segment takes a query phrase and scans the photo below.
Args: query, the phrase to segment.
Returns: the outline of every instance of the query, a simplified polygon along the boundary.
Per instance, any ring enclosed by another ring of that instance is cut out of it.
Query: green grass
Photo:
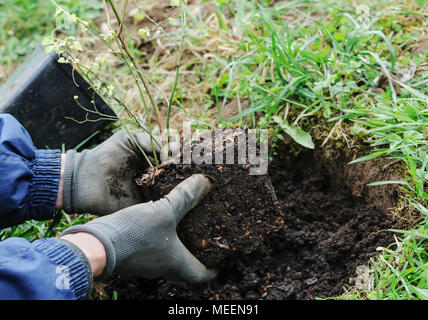
[[[365,292],[344,294],[343,299],[363,298],[376,299],[426,299],[428,287],[427,226],[428,129],[427,51],[413,57],[410,50],[428,30],[425,1],[395,1],[359,2],[357,8],[352,1],[286,1],[269,7],[262,1],[218,1],[216,14],[219,19],[219,30],[211,30],[198,21],[189,24],[187,46],[202,45],[208,34],[221,36],[224,44],[234,46],[236,54],[228,58],[211,51],[214,58],[207,64],[202,63],[193,68],[194,76],[209,85],[204,98],[214,100],[204,114],[197,116],[199,124],[209,127],[210,119],[216,118],[219,127],[245,124],[255,127],[270,128],[274,146],[287,134],[303,147],[311,148],[324,142],[348,148],[348,140],[368,142],[371,150],[353,163],[376,158],[390,159],[401,165],[406,174],[405,179],[398,181],[379,181],[370,185],[400,184],[405,195],[404,202],[409,210],[421,218],[411,231],[397,231],[397,242],[380,251],[379,257],[373,260],[372,288]],[[229,118],[222,120],[221,111],[229,100],[238,98],[250,100],[250,107]],[[417,73],[406,83],[397,82],[396,72],[407,67],[412,63],[417,65]],[[176,108],[186,113],[186,83],[177,89]],[[328,141],[328,134],[340,120],[347,133]],[[385,92],[381,93],[377,89],[380,78],[386,79]],[[316,127],[321,134],[315,135]]]
[[[2,229],[0,233],[0,241],[12,237],[18,237],[27,239],[29,241],[33,241],[38,239],[57,236],[67,228],[73,225],[85,223],[91,219],[91,215],[87,214],[77,215],[69,215],[62,211],[56,211],[54,219],[45,221],[39,221],[31,220],[16,226]]]
[[[56,20],[54,17],[55,10],[48,0],[0,0],[0,64],[10,64],[14,62],[21,62],[25,56],[37,47],[41,43],[41,39],[50,33],[55,28]],[[63,0],[58,2],[68,7],[72,13],[84,17],[89,20],[97,17],[103,7],[102,1],[96,0],[92,1],[82,0]]]
[[[391,300],[408,299],[415,299],[428,300],[428,254],[427,250],[428,230],[427,224],[420,226],[414,230],[408,231],[395,230],[399,235],[397,242],[392,249],[384,250],[383,254],[374,262],[374,274],[375,284],[371,290],[366,294],[369,299],[387,299]]]

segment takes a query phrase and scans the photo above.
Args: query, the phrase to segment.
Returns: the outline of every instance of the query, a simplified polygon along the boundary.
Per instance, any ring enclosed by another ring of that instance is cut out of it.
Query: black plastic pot
[[[76,71],[68,64],[61,64],[57,62],[58,56],[53,50],[49,55],[45,54],[44,50],[41,46],[27,59],[0,89],[0,113],[9,113],[15,116],[29,132],[36,147],[41,148],[61,148],[62,144],[68,149],[77,145],[97,130],[106,126],[110,121],[101,120],[92,122],[100,118],[100,116],[84,110],[78,105],[73,97],[78,96],[78,100],[81,105],[90,110],[96,109],[90,101],[94,100],[97,110],[104,114],[115,115],[102,98],[97,95]],[[84,123],[78,123],[72,119],[80,121],[87,119],[91,120]]]

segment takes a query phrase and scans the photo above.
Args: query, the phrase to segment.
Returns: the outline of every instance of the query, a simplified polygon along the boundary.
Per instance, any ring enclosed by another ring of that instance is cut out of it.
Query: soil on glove
[[[269,173],[284,216],[284,224],[275,231],[268,234],[258,248],[246,255],[232,256],[225,260],[217,278],[205,284],[176,283],[164,280],[146,280],[116,274],[99,286],[98,297],[102,293],[104,299],[112,296],[115,290],[118,299],[313,299],[317,297],[332,297],[342,294],[350,279],[358,277],[356,271],[367,264],[370,258],[376,256],[376,247],[389,245],[393,240],[391,232],[386,231],[394,226],[391,217],[382,210],[376,208],[371,202],[366,203],[362,197],[355,201],[354,192],[342,179],[344,171],[340,171],[335,175],[331,175],[332,162],[323,162],[315,153],[307,152],[296,157],[287,150],[269,166]],[[346,165],[349,159],[341,161]],[[249,192],[247,197],[253,197]]]

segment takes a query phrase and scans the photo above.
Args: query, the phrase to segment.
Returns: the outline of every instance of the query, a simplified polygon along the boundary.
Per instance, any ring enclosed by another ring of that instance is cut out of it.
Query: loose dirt
[[[156,200],[166,195],[176,186],[185,179],[196,173],[204,174],[211,182],[212,190],[195,208],[188,212],[179,224],[177,230],[179,237],[189,250],[203,263],[210,268],[216,268],[224,265],[226,259],[232,259],[251,253],[259,247],[269,233],[275,231],[284,224],[282,212],[269,176],[265,174],[255,175],[251,174],[251,168],[260,169],[251,165],[246,155],[241,152],[241,158],[238,162],[239,149],[247,150],[247,128],[242,128],[238,130],[217,130],[207,131],[198,139],[190,145],[188,155],[208,155],[211,160],[207,159],[207,164],[184,163],[186,153],[178,155],[156,167],[152,167],[136,181],[144,193],[149,193],[149,199]],[[228,154],[235,164],[225,164]],[[220,156],[222,160],[219,164],[211,164]]]
[[[379,179],[380,169],[372,169],[362,166],[346,166],[350,159],[329,159],[318,152],[304,152],[295,157],[288,147],[284,148],[269,167],[269,173],[284,216],[284,224],[275,231],[267,235],[262,243],[251,253],[238,256],[232,256],[223,262],[219,275],[215,280],[205,284],[176,283],[164,280],[146,280],[120,275],[116,275],[99,285],[103,287],[94,297],[98,297],[102,294],[104,299],[110,297],[116,290],[118,299],[313,299],[317,297],[332,297],[342,294],[345,287],[354,281],[357,275],[356,271],[362,269],[376,253],[377,246],[386,246],[392,242],[392,233],[386,231],[395,225],[391,216],[386,214],[386,207],[393,206],[397,196],[396,192],[384,193],[379,203],[373,202],[372,191],[368,192],[360,184],[365,185],[369,176],[373,179]],[[359,175],[360,185],[356,182]]]

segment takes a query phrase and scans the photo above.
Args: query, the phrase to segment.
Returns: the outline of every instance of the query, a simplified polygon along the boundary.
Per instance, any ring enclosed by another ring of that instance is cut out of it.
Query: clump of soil
[[[197,140],[193,142],[189,149],[189,156],[195,153],[201,154],[212,152],[211,159],[208,163],[196,164],[192,161],[183,165],[184,153],[156,167],[149,168],[148,172],[136,179],[137,185],[142,186],[142,192],[149,193],[149,199],[156,200],[166,195],[181,182],[193,174],[204,174],[211,182],[212,188],[209,194],[194,208],[188,213],[178,225],[177,232],[182,241],[190,251],[203,263],[210,268],[220,267],[227,258],[237,257],[248,254],[257,249],[264,240],[265,236],[276,230],[284,223],[277,198],[268,174],[252,175],[250,169],[253,167],[248,160],[247,153],[238,161],[239,149],[240,145],[249,152],[255,151],[247,147],[248,129],[243,128],[238,130],[214,130],[206,132]],[[217,157],[220,152],[225,163],[228,154],[233,156],[234,164],[211,164]],[[221,134],[221,144],[216,145],[215,140]]]
[[[108,298],[116,290],[118,299],[313,299],[317,297],[330,297],[340,295],[351,279],[356,277],[356,270],[368,264],[370,258],[376,256],[376,247],[389,245],[393,240],[391,232],[386,231],[395,225],[389,215],[373,205],[371,193],[362,192],[355,197],[353,187],[356,174],[352,174],[347,170],[338,170],[332,173],[332,168],[336,167],[341,168],[340,161],[323,161],[321,153],[309,151],[293,156],[290,150],[284,150],[269,167],[269,173],[284,216],[284,225],[268,235],[257,249],[251,253],[226,260],[217,278],[206,284],[194,284],[161,280],[147,280],[120,275],[116,275],[104,282],[103,299]],[[350,159],[342,159],[344,166]],[[392,207],[394,198],[390,197],[390,204]],[[347,187],[349,178],[353,185]],[[378,181],[383,177],[371,177]],[[386,196],[381,199],[383,204]]]

